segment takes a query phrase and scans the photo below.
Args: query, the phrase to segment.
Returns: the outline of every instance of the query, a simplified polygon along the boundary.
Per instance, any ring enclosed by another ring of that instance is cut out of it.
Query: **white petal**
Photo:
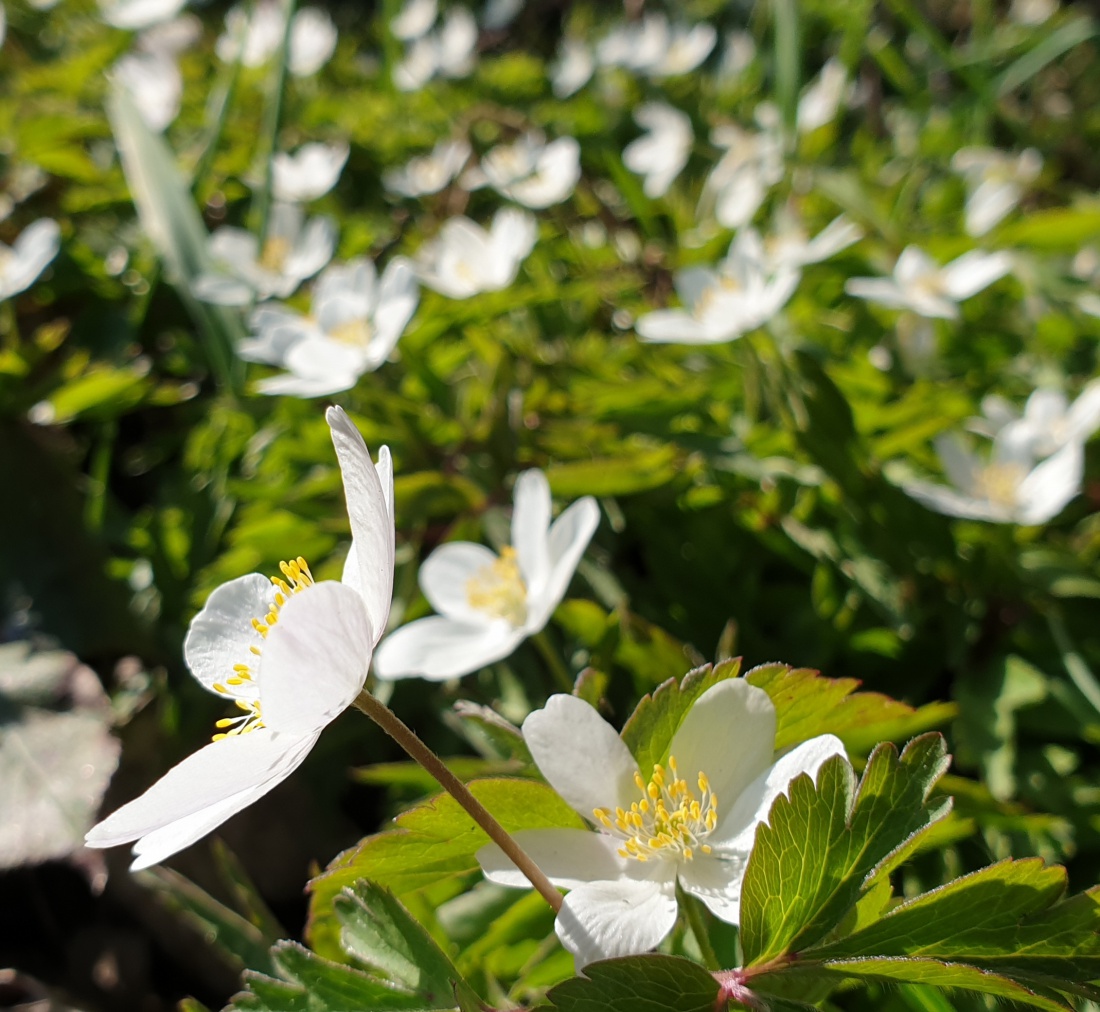
[[[714,339],[695,317],[683,310],[658,310],[644,315],[636,321],[635,330],[641,340],[650,343],[673,343],[696,344],[713,343]]]
[[[679,867],[679,881],[686,892],[699,898],[716,917],[729,923],[739,923],[739,910],[742,886],[751,850],[751,840],[750,849],[740,853],[731,849],[709,855],[697,853],[692,861],[681,863]]]
[[[561,601],[584,552],[599,523],[599,509],[594,498],[589,496],[579,500],[566,509],[551,525],[548,536],[549,576],[537,596],[529,594],[527,630],[532,633],[542,629],[553,611]]]
[[[132,841],[226,802],[231,798],[248,794],[261,785],[270,790],[302,762],[317,736],[276,734],[266,727],[251,732],[210,743],[175,766],[138,798],[123,806],[88,832],[85,842],[92,847],[108,847]],[[233,813],[223,808],[225,819]]]
[[[1057,516],[1065,506],[1080,490],[1083,472],[1084,456],[1081,443],[1070,443],[1035,467],[1020,484],[1017,495],[1017,518],[1019,523],[1032,525],[1045,523]]]
[[[976,250],[964,254],[943,268],[942,277],[945,292],[953,299],[958,300],[966,299],[982,290],[1008,273],[1013,265],[1010,253],[1002,252],[989,254]]]
[[[847,294],[879,303],[890,308],[905,308],[910,304],[907,296],[892,279],[884,278],[850,278],[845,285],[845,290]]]
[[[1068,411],[1066,437],[1073,441],[1086,441],[1100,426],[1100,381],[1094,381],[1087,385]]]
[[[573,889],[585,883],[630,877],[630,863],[641,869],[640,862],[621,858],[616,852],[621,843],[607,834],[572,828],[545,828],[519,831],[512,834],[516,842],[558,888]],[[529,886],[529,882],[496,844],[489,844],[479,850],[476,856],[486,878],[501,885],[520,888]]]
[[[262,379],[255,384],[255,390],[260,393],[272,396],[288,395],[303,398],[312,398],[326,396],[351,388],[355,383],[357,376],[346,373],[331,373],[315,377],[304,377],[288,372]]]
[[[590,821],[594,821],[593,811],[597,808],[629,807],[631,800],[639,800],[634,780],[637,762],[612,726],[606,722],[590,704],[574,696],[556,693],[549,698],[544,708],[531,713],[522,725],[524,739],[539,769],[548,782],[574,810]]]
[[[261,648],[264,640],[252,625],[252,619],[262,619],[271,609],[275,593],[271,580],[259,574],[250,574],[221,585],[212,592],[199,614],[192,620],[184,645],[184,655],[187,666],[203,687],[215,693],[214,684],[222,684],[229,694],[255,698],[256,690],[254,685],[246,692],[225,683],[234,673],[234,666],[241,663],[255,667],[258,658],[250,651],[251,647]]]
[[[522,473],[516,480],[513,496],[514,508],[511,531],[513,545],[516,550],[519,565],[530,596],[534,597],[540,594],[550,574],[550,563],[548,541],[551,510],[551,498],[549,485],[543,471],[532,469]]]
[[[487,624],[462,623],[442,616],[432,616],[409,623],[392,633],[380,643],[374,655],[375,674],[379,679],[390,680],[408,677],[419,677],[439,681],[462,676],[508,656],[523,639],[524,633],[503,620]]]
[[[974,454],[970,452],[957,434],[949,434],[937,438],[935,442],[936,451],[946,476],[959,490],[969,493],[974,487],[977,473],[982,466]]]
[[[392,596],[395,542],[394,519],[376,469],[361,435],[341,407],[330,407],[326,413],[341,470],[352,534],[359,570],[358,589],[366,604],[368,616],[377,641],[386,628]],[[392,504],[392,483],[388,501]],[[380,450],[379,463],[381,467],[383,454]]]
[[[489,621],[488,616],[470,605],[467,593],[467,583],[478,572],[493,565],[498,557],[485,546],[467,542],[452,542],[439,546],[422,565],[418,575],[420,586],[425,596],[436,612],[449,618],[478,626],[485,626]]]
[[[678,916],[673,882],[660,883],[647,881],[619,880],[582,885],[568,894],[556,919],[556,930],[565,948],[574,955],[578,969],[595,960],[645,953],[655,947],[673,927]]]
[[[1012,511],[984,499],[964,494],[949,488],[924,481],[915,479],[902,482],[902,487],[907,494],[932,510],[948,516],[997,522],[1012,522]]]
[[[770,765],[775,749],[776,717],[775,706],[766,692],[738,677],[718,683],[702,694],[690,709],[672,738],[669,752],[677,759],[680,775],[693,787],[700,771],[705,774],[717,798],[720,817],[732,809],[744,790]]]
[[[791,781],[800,774],[806,773],[815,778],[819,768],[827,759],[835,755],[845,756],[843,744],[835,735],[819,735],[796,746],[762,772],[726,809],[717,826],[707,840],[717,853],[749,853],[755,838],[756,826],[767,819],[773,804],[780,794],[786,794]]]

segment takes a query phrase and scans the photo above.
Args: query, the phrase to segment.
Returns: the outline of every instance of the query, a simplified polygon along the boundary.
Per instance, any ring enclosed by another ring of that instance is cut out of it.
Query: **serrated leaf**
[[[668,679],[652,693],[644,695],[622,729],[622,739],[636,759],[643,778],[649,778],[655,763],[665,759],[673,737],[687,713],[701,695],[715,684],[738,675],[740,668],[740,659],[733,659],[714,666],[707,665],[687,673],[678,683],[676,679]]]
[[[448,1008],[457,1003],[462,1008],[477,1009],[478,999],[428,933],[388,891],[372,883],[363,881],[342,893],[335,901],[335,910],[342,927],[341,940],[344,951],[368,967],[375,969],[420,998],[426,1008]]]
[[[554,1007],[564,1012],[713,1012],[718,1005],[719,983],[702,966],[683,958],[663,955],[651,955],[593,962],[584,967],[584,977],[575,977],[552,988],[547,997]]]
[[[888,872],[915,844],[921,833],[948,812],[949,801],[928,804],[928,795],[949,764],[943,739],[936,733],[913,739],[901,754],[890,744],[881,745],[873,751],[858,787],[850,764],[841,757],[830,758],[820,769],[816,785],[806,774],[792,781],[788,795],[778,798],[771,811],[768,824],[760,826],[744,880],[741,914],[742,941],[746,966],[753,966],[814,944],[834,928],[877,876]]]

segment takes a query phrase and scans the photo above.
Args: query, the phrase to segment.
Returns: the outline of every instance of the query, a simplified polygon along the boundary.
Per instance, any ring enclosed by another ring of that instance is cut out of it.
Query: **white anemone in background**
[[[797,128],[800,132],[808,133],[832,121],[836,116],[844,97],[848,82],[848,75],[845,67],[836,57],[827,60],[817,78],[806,89],[800,97],[797,110]]]
[[[968,233],[976,237],[984,235],[1009,214],[1019,203],[1025,187],[1037,178],[1042,168],[1042,157],[1036,149],[1030,148],[1015,156],[992,148],[969,147],[958,150],[952,160],[952,168],[964,178],[968,193],[965,206],[965,226]]]
[[[283,8],[279,0],[257,0],[250,14],[242,5],[236,5],[227,12],[225,19],[226,29],[216,42],[216,53],[225,63],[240,59],[242,65],[252,68],[261,66],[274,56],[282,42],[285,22]],[[306,7],[297,11],[292,22],[287,66],[294,76],[305,77],[316,73],[332,55],[337,39],[336,29],[329,16],[320,9]]]
[[[591,49],[585,41],[574,37],[564,37],[560,45],[557,57],[551,70],[551,81],[553,92],[557,98],[564,99],[575,93],[590,80],[595,68],[595,58]]]
[[[466,217],[452,218],[445,222],[436,238],[422,246],[417,255],[417,272],[423,284],[450,298],[463,299],[480,293],[507,288],[514,280],[521,263],[531,251],[537,237],[537,223],[530,213],[513,208],[504,208],[497,211],[488,232]]]
[[[764,251],[767,270],[775,271],[785,267],[796,269],[828,259],[862,238],[863,230],[844,215],[838,216],[811,240],[795,213],[786,208],[778,214],[773,231],[764,239]]]
[[[188,667],[203,687],[236,706],[238,715],[216,722],[223,731],[210,743],[175,766],[141,796],[122,807],[90,830],[85,840],[90,847],[109,847],[135,841],[133,869],[151,866],[190,845],[281,783],[302,763],[322,732],[362,691],[373,649],[386,625],[392,590],[394,539],[392,468],[388,451],[383,446],[376,468],[358,431],[340,408],[330,408],[327,416],[342,473],[353,539],[342,581],[315,582],[303,560],[282,564],[282,578],[270,579],[255,573],[217,587],[191,625],[183,648]]]
[[[515,485],[511,544],[498,555],[482,545],[464,542],[446,543],[435,550],[420,568],[419,581],[423,594],[439,614],[411,622],[390,634],[380,645],[375,658],[375,673],[380,680],[416,677],[439,681],[467,674],[510,655],[523,640],[541,630],[564,595],[575,570],[598,524],[599,512],[594,498],[585,497],[573,503],[551,524],[551,495],[545,475],[539,469],[522,472]]]
[[[783,176],[784,166],[782,141],[778,133],[768,130],[757,132],[747,131],[732,125],[713,129],[711,136],[712,143],[727,150],[707,178],[699,204],[699,214],[702,219],[712,215],[726,228],[737,229],[749,223],[763,203],[771,189]]]
[[[756,45],[751,33],[739,29],[728,32],[725,38],[725,47],[716,74],[719,80],[729,82],[735,81],[752,63],[756,56]]]
[[[705,22],[689,25],[670,25],[664,14],[647,14],[639,21],[615,28],[602,39],[596,50],[596,59],[603,66],[618,66],[654,79],[685,74],[696,69],[712,51],[717,40],[717,33],[713,26]]]
[[[909,246],[899,255],[891,278],[851,278],[844,287],[848,294],[869,300],[894,309],[906,309],[928,318],[958,319],[958,303],[974,295],[1007,274],[1012,269],[1012,259],[1009,253],[1002,251],[991,253],[975,250],[964,254],[941,268],[927,253],[915,246]]]
[[[288,69],[295,77],[309,77],[317,73],[328,61],[334,53],[338,37],[336,28],[330,16],[322,9],[311,7],[303,7],[296,12],[292,24],[288,58]]]
[[[100,0],[100,9],[103,20],[114,27],[126,30],[142,30],[174,18],[186,4],[187,0]]]
[[[162,131],[174,121],[179,112],[183,88],[182,76],[174,58],[160,53],[131,52],[120,57],[111,70],[111,74],[128,92],[143,120],[153,131]]]
[[[448,10],[441,25],[433,31],[414,40],[402,61],[394,68],[393,77],[395,86],[404,91],[416,91],[435,77],[462,78],[473,71],[479,34],[474,16],[464,7],[455,7]]]
[[[955,487],[951,488],[921,480],[899,477],[899,483],[908,494],[932,510],[949,516],[994,522],[1039,525],[1053,519],[1080,490],[1084,463],[1083,445],[1078,441],[1067,442],[1038,465],[1026,438],[1016,438],[1019,434],[1006,427],[994,439],[988,460],[971,452],[957,435],[940,436],[935,443],[946,476]]]
[[[1051,455],[1067,444],[1075,442],[1085,443],[1100,427],[1100,379],[1088,383],[1071,406],[1062,390],[1046,387],[1037,388],[1029,397],[1022,412],[1003,398],[993,395],[984,398],[982,404],[982,418],[971,420],[967,427],[972,431],[994,437],[1003,432],[1006,438],[1040,458]]]
[[[571,195],[580,177],[580,145],[573,137],[563,137],[548,143],[540,133],[528,132],[511,144],[496,146],[483,157],[479,170],[468,172],[463,182],[472,188],[487,183],[502,195],[527,207],[541,209],[563,201]]]
[[[286,373],[260,381],[256,388],[265,394],[286,394],[303,397],[321,396],[351,388],[363,373],[377,369],[390,355],[417,306],[419,298],[415,274],[408,259],[397,257],[388,264],[379,281],[373,262],[361,257],[326,269],[314,287],[311,317],[305,317],[276,303],[257,306],[249,322],[254,335],[239,344],[238,355],[247,360],[285,367]]]
[[[635,328],[640,339],[652,343],[716,344],[733,340],[764,324],[784,306],[797,287],[801,275],[797,268],[786,264],[769,271],[763,245],[758,233],[751,229],[743,229],[733,240],[726,258],[714,268],[694,267],[677,272],[674,282],[684,308],[653,311],[638,318]]]
[[[438,5],[437,0],[407,0],[391,22],[390,29],[394,36],[403,41],[411,41],[424,35],[434,24],[437,15]]]
[[[439,192],[456,178],[465,165],[471,154],[470,145],[464,140],[439,142],[430,153],[412,158],[404,168],[387,170],[383,175],[383,182],[386,188],[407,197],[415,197]]]
[[[623,161],[628,169],[645,177],[643,185],[644,192],[651,198],[662,197],[686,164],[694,139],[690,118],[683,112],[665,103],[645,103],[634,111],[634,119],[647,133],[626,146],[623,152]]]
[[[267,236],[262,248],[257,237],[243,228],[222,226],[211,235],[208,245],[211,257],[227,273],[200,275],[193,283],[193,292],[198,299],[222,305],[244,305],[254,300],[289,297],[301,283],[321,270],[331,259],[335,248],[336,230],[330,218],[317,216],[304,223],[302,210],[298,205],[277,201],[272,205]]]
[[[320,143],[309,143],[301,146],[294,154],[278,152],[272,158],[273,192],[276,199],[291,202],[307,202],[328,193],[336,184],[349,156],[349,147],[346,143],[331,145]]]
[[[555,923],[557,934],[580,968],[593,960],[645,953],[656,946],[677,921],[677,886],[702,901],[718,919],[738,923],[742,885],[759,824],[767,822],[773,803],[801,773],[815,777],[824,760],[845,753],[841,741],[830,734],[808,740],[775,759],[776,710],[767,693],[738,678],[722,681],[699,696],[672,736],[667,762],[643,772],[622,739],[589,703],[571,695],[555,695],[523,722],[524,740],[545,779],[596,831],[562,827],[517,831],[514,838],[556,886],[569,890]],[[476,855],[488,880],[515,888],[530,884],[495,845],[487,845]]]
[[[0,242],[0,301],[7,299],[25,290],[33,283],[56,256],[60,248],[60,229],[56,221],[43,217],[27,226],[16,239],[11,247]]]

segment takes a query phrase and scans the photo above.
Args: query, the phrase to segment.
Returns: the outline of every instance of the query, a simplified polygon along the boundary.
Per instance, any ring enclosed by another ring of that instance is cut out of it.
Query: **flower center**
[[[372,329],[368,320],[364,318],[353,318],[336,325],[329,330],[329,336],[336,341],[356,347],[366,348],[369,344],[372,336]]]
[[[617,807],[613,817],[609,809],[594,808],[595,819],[614,836],[624,840],[624,846],[617,851],[620,856],[644,862],[653,859],[692,861],[696,850],[708,855],[712,848],[702,841],[712,832],[717,822],[717,799],[705,774],[701,771],[697,775],[698,796],[689,784],[679,776],[675,757],[670,755],[667,772],[661,764],[655,764],[651,780],[646,784],[637,770],[634,775],[636,784],[641,794],[641,800],[632,804],[629,810]]]
[[[492,617],[507,619],[514,627],[522,626],[527,620],[527,589],[518,565],[515,549],[507,545],[495,561],[479,570],[466,581],[467,600],[471,607]]]
[[[284,269],[292,247],[290,240],[283,236],[276,235],[268,238],[264,244],[259,261],[261,267],[272,272],[281,273]]]
[[[1026,475],[1026,468],[1018,463],[993,463],[986,466],[979,474],[976,481],[976,492],[992,503],[1006,507],[1015,506],[1019,486]]]
[[[742,286],[737,279],[729,276],[722,276],[717,282],[710,285],[701,292],[691,314],[696,319],[701,319],[713,310],[720,297],[725,296],[735,295],[740,291]]]
[[[221,682],[213,684],[214,691],[235,697],[234,704],[244,713],[216,721],[216,727],[223,730],[212,737],[214,741],[246,733],[264,727],[260,702],[258,695],[259,686],[249,663],[234,664],[232,675]],[[262,618],[252,618],[251,625],[262,638],[266,638],[272,627],[277,623],[279,610],[293,594],[299,593],[315,583],[305,558],[299,557],[294,560],[281,562],[279,567],[284,577],[272,577],[271,581],[276,589],[270,609]],[[253,644],[248,650],[259,658],[262,650]]]

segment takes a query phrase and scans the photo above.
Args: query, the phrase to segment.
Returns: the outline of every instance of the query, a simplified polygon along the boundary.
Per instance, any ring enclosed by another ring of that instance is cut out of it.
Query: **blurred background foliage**
[[[401,201],[382,190],[380,174],[452,135],[467,135],[479,152],[529,126],[580,140],[583,177],[571,200],[539,214],[539,241],[512,288],[457,303],[427,290],[394,359],[333,400],[346,406],[372,449],[387,442],[395,455],[398,552],[393,623],[429,612],[415,582],[420,561],[444,539],[506,541],[511,480],[525,467],[544,467],[558,502],[595,494],[602,522],[570,593],[541,639],[459,684],[397,683],[391,705],[466,774],[517,769],[453,711],[458,699],[491,706],[514,722],[583,670],[617,723],[643,693],[701,663],[733,656],[811,667],[918,706],[951,737],[956,813],[908,872],[920,889],[1009,853],[1066,862],[1075,889],[1100,879],[1100,633],[1094,620],[1100,589],[1100,453],[1088,446],[1084,493],[1043,529],[954,520],[928,511],[886,478],[890,460],[937,472],[931,439],[960,426],[992,392],[1020,405],[1039,381],[1077,389],[1096,372],[1100,320],[1080,311],[1070,261],[1100,237],[1100,77],[1095,21],[1085,5],[1065,5],[1040,25],[1019,24],[999,2],[815,0],[800,4],[691,1],[668,13],[751,33],[757,57],[732,79],[701,71],[653,84],[618,73],[562,101],[551,94],[547,71],[562,33],[596,34],[621,5],[530,1],[509,28],[482,34],[475,73],[405,94],[389,82],[399,47],[386,28],[396,4],[325,3],[341,33],[334,58],[315,79],[288,79],[277,146],[346,138],[352,153],[339,185],[315,205],[340,223],[338,258],[412,253],[455,212],[485,221],[500,201],[488,190]],[[63,0],[49,11],[7,0],[8,37],[0,53],[0,185],[11,201],[0,239],[44,215],[61,223],[62,250],[46,277],[0,308],[0,528],[5,532],[4,639],[55,643],[98,671],[114,703],[109,721],[126,744],[107,805],[129,798],[208,735],[219,710],[189,679],[180,654],[187,623],[217,584],[303,554],[320,578],[338,576],[349,538],[338,473],[320,403],[256,395],[247,384],[266,370],[224,356],[240,320],[181,299],[137,219],[105,109],[108,68],[130,43],[85,0]],[[295,779],[174,863],[134,883],[115,852],[108,883],[79,856],[70,869],[29,854],[0,876],[0,961],[22,971],[0,981],[0,993],[103,1009],[160,1009],[191,993],[214,1005],[229,997],[241,966],[263,969],[267,942],[304,931],[304,877],[429,790],[358,717],[344,716]],[[862,225],[867,238],[826,263],[810,266],[784,314],[736,343],[703,349],[639,344],[632,320],[669,301],[673,270],[718,259],[731,233],[697,227],[694,201],[718,152],[705,138],[714,124],[750,123],[761,99],[787,101],[835,54],[863,92],[863,103],[796,141],[768,207],[791,200],[814,233],[842,210]],[[843,295],[847,277],[886,272],[904,245],[918,242],[942,262],[974,245],[962,229],[963,183],[949,168],[954,151],[971,144],[1038,148],[1045,167],[1022,206],[985,240],[1017,255],[1013,276],[965,303],[960,320],[933,323],[934,353],[912,362],[894,314]],[[211,54],[224,6],[201,7],[202,42],[183,56],[183,110],[166,135],[206,227],[250,221],[249,196],[275,140],[259,126],[278,71],[218,65]],[[491,993],[526,998],[572,970],[560,952],[551,957],[551,918],[536,896],[465,893],[453,882],[401,895]],[[665,199],[651,200],[621,162],[638,102],[658,92],[691,115],[697,138],[687,169]],[[910,987],[836,998],[844,1009],[951,1009],[946,999]],[[795,9],[795,50],[778,21]]]

